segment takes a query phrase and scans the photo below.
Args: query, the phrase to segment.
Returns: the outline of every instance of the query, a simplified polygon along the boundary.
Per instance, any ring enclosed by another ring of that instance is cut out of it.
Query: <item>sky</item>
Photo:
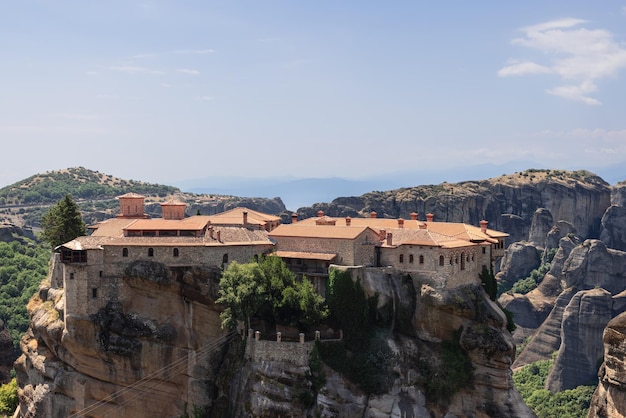
[[[520,160],[536,167],[597,170],[621,164],[626,165],[626,0],[582,1],[571,0],[527,1],[259,1],[20,0],[0,2],[0,187],[44,171],[80,166],[124,178],[175,185],[186,180],[210,177],[341,177],[355,179],[416,170],[456,170],[482,164],[503,165]]]

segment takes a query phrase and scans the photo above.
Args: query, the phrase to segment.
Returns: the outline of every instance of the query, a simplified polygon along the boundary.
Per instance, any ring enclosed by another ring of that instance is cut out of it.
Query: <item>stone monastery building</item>
[[[496,258],[504,255],[504,241],[508,234],[488,229],[486,220],[475,226],[459,223],[436,222],[429,213],[422,222],[414,212],[409,220],[378,218],[373,211],[370,218],[332,218],[319,211],[317,217],[301,220],[294,214],[290,224],[281,224],[279,217],[244,208],[238,208],[212,216],[185,216],[186,204],[175,200],[162,203],[162,218],[149,219],[144,213],[144,197],[133,192],[119,197],[120,211],[118,216],[90,226],[90,235],[79,237],[57,248],[63,271],[56,277],[61,277],[66,291],[66,311],[89,315],[96,312],[116,289],[106,288],[106,278],[120,277],[132,263],[140,261],[157,261],[172,271],[194,268],[223,268],[233,261],[244,263],[262,255],[273,254],[282,258],[293,271],[315,280],[317,289],[322,290],[331,265],[392,268],[408,274],[442,276],[450,282],[476,280],[483,267],[489,267]]]

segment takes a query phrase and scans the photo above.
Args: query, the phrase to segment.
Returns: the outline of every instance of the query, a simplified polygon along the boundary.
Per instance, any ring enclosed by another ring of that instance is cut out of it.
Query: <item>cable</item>
[[[148,391],[148,389],[155,389],[159,382],[155,380],[161,373],[174,371],[180,367],[187,367],[190,360],[190,355],[193,350],[190,350],[187,355],[161,368],[126,387],[117,391],[71,415],[67,418],[77,418],[95,410],[101,406],[112,403],[117,404],[114,400],[123,396],[128,392],[135,390],[138,392],[119,404],[115,411],[116,411],[132,400]],[[231,330],[230,332],[195,351],[197,357],[194,364],[201,360],[203,356],[221,347],[230,341],[237,332]],[[157,382],[152,387],[147,386],[152,380]],[[164,394],[168,392],[161,390],[157,390],[166,396],[172,397]]]

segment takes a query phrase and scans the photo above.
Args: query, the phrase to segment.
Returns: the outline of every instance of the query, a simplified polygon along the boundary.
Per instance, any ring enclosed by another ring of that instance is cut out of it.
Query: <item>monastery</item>
[[[445,277],[448,283],[475,281],[483,268],[491,266],[494,260],[504,254],[504,241],[508,234],[489,229],[487,221],[481,221],[479,227],[461,223],[436,222],[430,213],[422,222],[414,212],[408,220],[379,218],[372,212],[369,218],[337,218],[325,216],[320,210],[317,217],[301,220],[294,213],[291,224],[281,224],[279,217],[244,208],[237,208],[212,216],[185,216],[185,203],[174,200],[162,203],[162,218],[148,218],[144,213],[144,197],[133,192],[119,197],[120,207],[119,216],[89,226],[90,235],[79,237],[57,248],[63,271],[58,275],[66,292],[66,314],[90,315],[98,311],[118,291],[103,279],[120,277],[132,263],[140,261],[157,261],[173,271],[195,268],[224,268],[232,261],[245,263],[264,255],[274,255],[282,258],[294,272],[312,279],[318,291],[323,292],[330,265],[392,268],[407,274]]]

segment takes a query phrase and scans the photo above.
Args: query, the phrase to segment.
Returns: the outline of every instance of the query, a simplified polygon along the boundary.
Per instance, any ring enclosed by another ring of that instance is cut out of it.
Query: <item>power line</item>
[[[94,411],[100,407],[109,404],[117,404],[116,412],[129,402],[144,394],[152,389],[153,392],[160,380],[155,379],[162,373],[175,371],[179,368],[187,367],[192,351],[190,350],[186,356],[174,361],[124,388],[117,391],[71,415],[67,418],[77,418]],[[195,351],[197,358],[194,364],[198,362],[204,356],[212,352],[226,344],[233,338],[236,332],[231,330],[230,332]],[[131,391],[137,392],[124,401],[120,403],[115,402],[116,398],[120,398]],[[161,390],[157,390],[158,392],[173,399],[168,392]],[[148,386],[151,382],[153,386]]]

